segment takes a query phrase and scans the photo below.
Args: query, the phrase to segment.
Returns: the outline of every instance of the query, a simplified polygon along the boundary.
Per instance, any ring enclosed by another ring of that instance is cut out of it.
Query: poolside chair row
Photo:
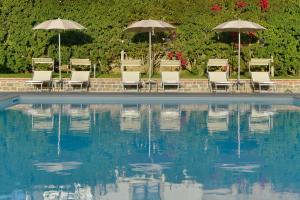
[[[45,89],[51,89],[52,87],[53,82],[52,81],[52,71],[34,71],[32,80],[29,80],[25,82],[25,84],[35,86],[39,86],[41,89],[42,91],[45,87]],[[80,87],[81,91],[85,85],[86,88],[88,88],[90,80],[90,71],[72,71],[71,78],[70,80],[63,82],[69,87]]]
[[[128,86],[132,86],[135,87],[137,92],[139,91],[141,85],[140,72],[138,71],[123,71],[122,74],[122,83],[124,92],[126,90]],[[174,86],[178,92],[180,85],[180,79],[178,70],[173,72],[161,72],[161,85],[163,89],[164,92],[167,86]]]
[[[233,86],[235,83],[229,81],[228,77],[226,72],[208,72],[209,84],[211,91],[216,92],[221,90],[226,91],[229,89],[233,90]],[[251,72],[251,83],[254,90],[261,92],[264,87],[272,88],[275,92],[276,88],[276,84],[270,80],[268,72]],[[26,85],[40,86],[41,90],[46,86],[46,89],[50,89],[52,86],[52,71],[34,71],[32,80],[26,81]],[[81,91],[84,87],[88,88],[90,80],[90,71],[72,71],[71,78],[70,80],[63,82],[69,87],[80,87]],[[123,88],[125,91],[128,87],[132,86],[136,88],[136,91],[139,91],[141,85],[140,72],[136,71],[124,71],[122,74],[122,82]],[[161,72],[161,86],[165,92],[166,87],[171,86],[175,87],[178,92],[180,85],[180,81],[179,72]]]
[[[212,92],[225,91],[229,90],[228,89],[232,91],[235,84],[240,84],[238,83],[230,82],[228,78],[228,76],[226,72],[208,72],[209,84],[209,86]],[[266,91],[270,88],[273,91],[277,90],[276,89],[276,83],[271,81],[270,77],[268,72],[251,72],[251,85],[255,93],[257,91],[259,92]]]

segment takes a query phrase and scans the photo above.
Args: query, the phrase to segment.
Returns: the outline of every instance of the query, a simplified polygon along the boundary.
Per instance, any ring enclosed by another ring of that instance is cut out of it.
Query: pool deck
[[[17,92],[19,93],[12,92],[10,93],[4,92],[0,94],[0,101],[3,101],[15,98],[19,98],[23,102],[39,102],[43,103],[50,102],[61,103],[84,102],[89,104],[98,103],[118,103],[124,101],[135,103],[176,103],[184,101],[188,103],[201,102],[220,102],[224,101],[229,102],[239,102],[237,101],[255,102],[257,101],[283,103],[292,101],[296,100],[300,100],[300,94],[264,93],[201,93],[197,94],[193,93],[189,94],[190,93],[98,93],[76,92],[60,93],[62,92]]]

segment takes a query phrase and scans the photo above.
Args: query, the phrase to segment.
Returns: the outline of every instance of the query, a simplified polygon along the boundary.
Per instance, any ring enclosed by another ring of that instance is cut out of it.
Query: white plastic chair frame
[[[54,60],[51,58],[32,58],[32,71],[35,71],[35,65],[38,64],[49,64],[51,67],[53,72],[54,70]]]
[[[251,85],[253,89],[254,92],[257,91],[260,93],[262,92],[262,87],[267,86],[265,87],[270,87],[274,92],[276,89],[276,83],[271,81],[270,79],[271,67],[272,57],[271,59],[259,58],[252,58],[249,63],[248,65],[249,69],[249,71],[251,74]],[[255,72],[251,71],[251,66],[258,66],[267,67],[268,71],[269,72]],[[256,89],[257,87],[258,85],[258,89]]]

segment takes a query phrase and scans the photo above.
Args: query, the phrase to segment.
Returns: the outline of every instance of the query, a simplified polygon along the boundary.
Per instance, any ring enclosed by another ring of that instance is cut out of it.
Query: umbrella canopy
[[[67,20],[58,18],[59,19],[48,20],[41,23],[35,26],[33,29],[36,30],[40,29],[45,30],[77,30],[86,29],[85,27],[76,22],[71,20]],[[61,47],[60,31],[58,36],[59,48],[59,76],[61,80],[61,50],[60,45]]]
[[[215,27],[213,30],[220,32],[248,32],[261,30],[265,30],[266,28],[256,23],[248,21],[240,20],[232,20],[234,21],[229,21],[221,24]]]
[[[264,27],[256,23],[248,21],[240,20],[232,20],[234,21],[229,21],[221,24],[212,29],[215,31],[222,32],[237,32],[239,33],[238,38],[238,78],[237,82],[239,83],[240,79],[240,60],[241,42],[241,32],[250,32],[262,30],[267,30]]]
[[[126,31],[135,32],[161,32],[170,31],[176,29],[173,25],[172,27],[172,25],[160,20],[142,20],[137,22],[136,22],[132,24],[125,29]]]
[[[151,35],[155,33],[156,32],[161,32],[170,31],[176,29],[176,27],[172,26],[172,25],[160,20],[153,20],[149,19],[151,20],[142,20],[134,23],[129,26],[125,29],[125,31],[132,32],[149,32],[149,81],[151,77],[152,63],[152,57],[151,52],[152,54],[151,45]]]

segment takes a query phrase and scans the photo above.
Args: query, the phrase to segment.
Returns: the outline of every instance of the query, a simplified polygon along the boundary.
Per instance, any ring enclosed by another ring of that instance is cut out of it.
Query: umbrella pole
[[[239,32],[238,39],[238,44],[239,42],[238,47],[238,72],[237,85],[237,89],[239,89],[240,77],[240,61],[241,57],[240,59],[241,54],[240,56],[241,52],[241,32]]]
[[[62,76],[61,78],[61,38],[60,31],[58,36],[59,44],[59,78],[61,81]]]
[[[150,40],[152,39],[151,36],[152,38],[151,32],[150,30],[149,35],[149,81],[151,79],[152,69],[152,54],[151,56],[152,50],[151,45],[152,41]]]

